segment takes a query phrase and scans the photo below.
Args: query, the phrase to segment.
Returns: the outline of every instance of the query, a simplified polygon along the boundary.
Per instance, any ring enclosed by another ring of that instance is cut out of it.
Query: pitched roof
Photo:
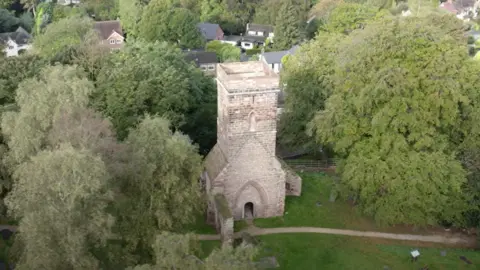
[[[187,51],[186,54],[185,59],[188,61],[194,61],[197,66],[201,64],[206,64],[217,63],[218,61],[217,56],[215,52],[214,52],[194,51]]]
[[[203,23],[199,23],[198,22],[197,27],[204,37],[205,39],[210,40],[215,40],[217,35],[217,29],[221,27],[217,24],[215,24],[204,22]]]
[[[455,0],[453,4],[457,10],[461,10],[467,8],[472,8],[474,6],[475,2],[475,0]]]
[[[9,39],[13,40],[18,45],[23,45],[28,44],[31,38],[31,35],[25,30],[23,28],[19,27],[15,32],[4,33],[0,33],[0,43],[7,43]]]
[[[205,168],[211,181],[215,180],[220,173],[228,163],[227,159],[218,145],[217,143],[214,147],[206,157],[204,162]]]
[[[281,59],[286,55],[288,54],[292,54],[292,55],[296,52],[299,47],[300,46],[296,45],[291,48],[292,49],[282,51],[268,52],[264,52],[262,55],[268,64],[281,63]]]
[[[244,36],[241,40],[241,41],[256,42],[264,43],[266,39],[264,36]]]
[[[111,36],[111,35],[114,31],[123,36],[123,33],[120,21],[116,20],[111,20],[113,21],[103,21],[95,22],[94,27],[94,29],[98,31],[100,35],[100,37],[104,40]]]
[[[249,30],[250,31],[255,31],[267,32],[269,33],[274,32],[274,27],[270,25],[265,25],[249,23],[248,25],[247,23],[247,34]]]
[[[452,13],[456,13],[455,14],[458,12],[454,5],[454,4],[446,2],[445,2],[441,4],[440,7]]]

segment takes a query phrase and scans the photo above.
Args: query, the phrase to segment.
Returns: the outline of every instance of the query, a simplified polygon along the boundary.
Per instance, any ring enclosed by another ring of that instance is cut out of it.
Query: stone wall
[[[221,240],[223,245],[233,245],[234,224],[233,217],[229,208],[227,200],[223,194],[215,194],[213,197],[213,201],[215,209],[216,221],[216,229],[220,232]]]
[[[245,204],[249,202],[254,203],[254,213],[255,217],[266,217],[279,216],[283,215],[285,191],[285,174],[278,160],[263,145],[256,137],[256,135],[250,135],[245,141],[237,153],[225,172],[224,183],[224,192],[231,208],[235,220],[242,219]]]
[[[300,196],[301,194],[302,184],[302,180],[300,176],[286,163],[282,160],[278,158],[279,162],[281,163],[282,167],[285,172],[286,183],[285,185],[286,195],[289,196]]]

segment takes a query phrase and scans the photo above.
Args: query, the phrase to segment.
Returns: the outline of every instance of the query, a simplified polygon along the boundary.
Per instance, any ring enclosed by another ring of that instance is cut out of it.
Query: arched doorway
[[[249,202],[244,205],[243,218],[246,219],[253,219],[254,217],[254,206],[252,202]]]

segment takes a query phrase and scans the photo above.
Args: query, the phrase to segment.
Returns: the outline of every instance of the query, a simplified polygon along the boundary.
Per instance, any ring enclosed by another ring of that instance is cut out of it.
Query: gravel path
[[[335,229],[312,227],[293,227],[271,228],[264,228],[250,227],[240,232],[234,234],[234,238],[240,238],[242,232],[247,232],[253,235],[262,235],[288,233],[318,233],[339,235],[343,235],[363,237],[377,238],[425,242],[458,245],[464,245],[468,246],[472,245],[472,239],[465,237],[461,237],[453,236],[449,237],[436,235],[428,235],[430,236],[422,235],[399,234],[376,232]],[[220,240],[220,235],[198,235],[199,240]]]
[[[362,237],[378,238],[399,240],[414,241],[435,243],[472,246],[476,240],[468,237],[453,236],[427,235],[398,234],[366,231],[358,231],[338,229],[311,227],[292,227],[270,228],[261,228],[250,226],[250,227],[240,232],[234,234],[234,238],[241,238],[242,232],[247,232],[252,235],[265,235],[272,234],[295,233],[317,233],[338,235],[342,235]],[[220,235],[197,235],[200,240],[220,240]],[[10,225],[0,225],[0,231],[4,229],[8,229],[15,232],[18,226]]]

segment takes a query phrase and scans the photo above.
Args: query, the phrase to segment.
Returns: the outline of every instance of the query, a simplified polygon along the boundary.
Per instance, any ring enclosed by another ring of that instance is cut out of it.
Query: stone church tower
[[[301,179],[275,156],[276,142],[277,105],[279,91],[279,77],[262,62],[218,63],[217,73],[218,116],[217,121],[217,143],[205,159],[205,172],[201,175],[209,197],[208,218],[211,223],[216,223],[218,228],[224,226],[227,219],[237,220],[246,218],[282,216],[284,212],[285,195],[300,195],[301,185]]]

